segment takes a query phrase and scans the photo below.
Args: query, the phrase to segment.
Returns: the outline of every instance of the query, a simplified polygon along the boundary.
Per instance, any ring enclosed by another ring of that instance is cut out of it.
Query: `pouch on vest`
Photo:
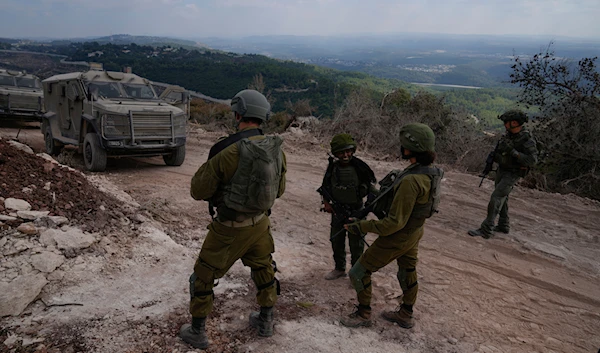
[[[391,207],[395,194],[395,188],[406,175],[413,174],[427,174],[431,179],[431,187],[428,202],[424,204],[415,204],[411,217],[420,218],[429,218],[434,214],[438,212],[441,192],[440,191],[440,183],[443,176],[443,170],[436,167],[415,165],[404,170],[393,170],[380,181],[380,193],[386,194],[378,200],[373,209],[373,213],[380,219],[387,217],[389,211]]]
[[[237,142],[240,157],[237,169],[229,184],[224,187],[224,202],[225,206],[241,213],[254,214],[265,212],[271,208],[277,196],[282,172],[282,166],[283,158],[281,149],[282,139],[276,136],[267,136],[263,139],[250,140],[246,138]]]

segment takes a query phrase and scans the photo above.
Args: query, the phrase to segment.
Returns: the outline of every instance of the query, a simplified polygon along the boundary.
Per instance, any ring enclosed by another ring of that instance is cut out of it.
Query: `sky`
[[[399,33],[423,33],[563,36],[596,39],[600,39],[600,0],[364,0],[0,0],[0,37],[19,38],[30,37],[71,38],[120,34],[164,36],[191,39],[206,37],[238,37],[250,35],[333,35]]]

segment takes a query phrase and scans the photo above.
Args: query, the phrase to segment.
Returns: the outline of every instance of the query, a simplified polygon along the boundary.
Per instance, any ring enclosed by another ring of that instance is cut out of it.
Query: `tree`
[[[538,107],[540,112],[534,124],[534,136],[538,141],[540,152],[540,171],[546,175],[548,187],[554,190],[572,192],[600,200],[600,145],[597,140],[600,135],[600,101],[597,96],[600,92],[600,74],[596,65],[597,57],[581,59],[577,62],[557,57],[552,49],[553,42],[546,49],[530,57],[523,58],[516,56],[512,66],[511,83],[519,86],[522,90],[519,96],[519,101],[529,107]]]

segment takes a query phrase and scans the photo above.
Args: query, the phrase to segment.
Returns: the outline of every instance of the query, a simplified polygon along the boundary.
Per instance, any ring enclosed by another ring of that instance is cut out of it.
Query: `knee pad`
[[[257,270],[251,270],[251,277],[256,286],[258,290],[261,290],[269,287],[276,283],[276,280],[274,276],[274,270],[272,266],[271,267],[267,267]]]
[[[352,285],[357,292],[360,292],[365,289],[365,284],[363,284],[363,279],[369,272],[358,260],[348,273],[351,281]]]
[[[213,285],[212,283],[205,283],[202,281],[198,280],[196,273],[192,273],[192,274],[189,278],[189,284],[190,298],[199,297],[210,295],[215,295],[212,289]],[[200,287],[201,288],[197,288],[197,286]]]
[[[400,285],[403,291],[405,292],[411,288],[413,288],[417,283],[417,279],[416,268],[401,268],[398,270],[397,277]]]

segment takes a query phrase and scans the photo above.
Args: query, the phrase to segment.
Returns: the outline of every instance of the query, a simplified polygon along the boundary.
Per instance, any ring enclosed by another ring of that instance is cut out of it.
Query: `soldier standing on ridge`
[[[236,94],[230,103],[238,124],[238,132],[220,141],[211,148],[207,162],[198,169],[191,181],[191,195],[194,199],[209,201],[209,208],[213,220],[208,227],[208,232],[190,278],[190,311],[193,323],[182,325],[179,336],[195,348],[205,349],[209,345],[205,328],[206,318],[212,310],[214,281],[224,276],[236,260],[241,259],[244,265],[251,268],[251,277],[257,288],[257,301],[260,306],[260,312],[252,312],[249,319],[250,325],[257,328],[259,336],[271,336],[273,332],[273,308],[276,302],[279,286],[275,275],[276,267],[271,255],[274,251],[274,243],[270,230],[269,210],[276,199],[284,193],[285,187],[286,159],[281,147],[282,141],[280,137],[263,135],[258,127],[269,118],[270,105],[265,97],[255,90],[243,90]]]
[[[354,156],[357,146],[355,141],[350,134],[336,134],[330,142],[331,153],[338,159],[334,161],[333,157],[329,157],[329,163],[320,191],[323,197],[323,210],[332,214],[330,237],[332,245],[335,268],[325,276],[325,280],[333,280],[345,276],[346,260],[345,244],[346,232],[343,227],[352,212],[363,207],[363,200],[370,192],[374,192],[375,175],[369,166],[360,159]],[[351,265],[353,265],[363,253],[364,246],[361,234],[348,234],[348,240],[351,256]]]
[[[398,324],[404,328],[410,328],[414,325],[413,316],[413,306],[416,302],[418,287],[416,267],[419,241],[423,237],[425,220],[436,212],[439,203],[440,185],[443,174],[441,169],[431,166],[436,156],[434,151],[435,139],[433,131],[426,124],[414,123],[403,126],[400,131],[400,138],[402,158],[410,160],[411,165],[403,171],[397,170],[390,172],[380,183],[381,198],[377,202],[374,212],[380,220],[362,220],[345,225],[346,230],[354,234],[370,232],[380,235],[357,261],[349,272],[349,276],[358,298],[357,311],[341,319],[342,324],[349,327],[371,326],[371,320],[372,274],[395,260],[398,266],[397,278],[403,291],[402,303],[396,311],[389,311],[382,314],[384,319]]]
[[[523,125],[528,121],[527,115],[519,110],[509,110],[499,117],[504,123],[506,134],[501,138],[495,151],[494,159],[499,165],[495,179],[495,188],[491,196],[488,206],[486,219],[481,224],[480,229],[469,230],[468,234],[472,236],[481,236],[486,239],[492,238],[494,231],[509,234],[508,197],[517,181],[528,173],[530,168],[537,162],[537,152],[535,140]],[[494,226],[497,215],[499,215],[498,225]]]

